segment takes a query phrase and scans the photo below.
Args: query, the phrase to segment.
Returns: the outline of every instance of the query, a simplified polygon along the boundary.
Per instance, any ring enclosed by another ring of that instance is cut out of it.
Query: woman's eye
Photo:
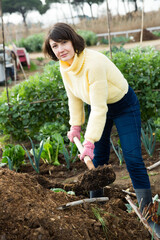
[[[67,40],[63,40],[62,42],[63,44],[67,43]]]
[[[52,48],[56,48],[57,45],[53,45]]]

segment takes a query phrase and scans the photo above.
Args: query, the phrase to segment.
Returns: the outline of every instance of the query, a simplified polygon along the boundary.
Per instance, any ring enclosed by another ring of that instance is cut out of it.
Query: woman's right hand
[[[83,144],[84,148],[83,147],[83,151],[79,156],[80,160],[84,161],[85,156],[89,156],[92,161],[94,157],[94,148],[95,148],[94,144],[89,141],[85,140]]]
[[[81,126],[71,126],[70,130],[67,134],[67,136],[71,142],[74,142],[73,138],[76,137],[80,140],[81,136],[80,135],[81,130]]]

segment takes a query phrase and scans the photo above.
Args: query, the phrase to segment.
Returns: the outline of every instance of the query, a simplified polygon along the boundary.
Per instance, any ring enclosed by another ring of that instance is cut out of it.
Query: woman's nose
[[[63,52],[64,49],[62,45],[60,44],[58,47],[59,52]]]

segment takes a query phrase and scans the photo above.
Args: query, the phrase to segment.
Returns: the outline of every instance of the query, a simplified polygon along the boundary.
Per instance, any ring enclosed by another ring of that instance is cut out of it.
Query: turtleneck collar
[[[63,72],[71,72],[76,75],[81,69],[84,62],[85,56],[85,48],[79,55],[79,57],[76,53],[75,55],[72,63],[69,67],[68,63],[60,60],[60,67]]]

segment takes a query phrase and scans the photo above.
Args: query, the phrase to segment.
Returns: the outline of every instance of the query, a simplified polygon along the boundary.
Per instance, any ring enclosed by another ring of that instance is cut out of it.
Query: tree
[[[93,16],[92,5],[95,4],[99,5],[99,4],[104,2],[104,0],[73,0],[73,2],[72,3],[76,5],[79,4],[81,4],[83,7],[85,2],[86,3],[89,5],[92,19],[95,18]]]
[[[49,7],[46,3],[44,6],[40,0],[7,0],[2,0],[2,9],[3,13],[11,13],[9,14],[16,13],[20,13],[22,15],[23,21],[26,27],[27,27],[26,18],[28,12],[34,10],[36,10],[41,14],[45,13],[48,9]]]

